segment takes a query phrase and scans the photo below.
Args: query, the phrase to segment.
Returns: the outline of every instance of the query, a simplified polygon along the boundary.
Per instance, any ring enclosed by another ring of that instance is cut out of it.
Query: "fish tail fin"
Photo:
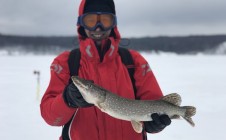
[[[191,117],[195,115],[196,113],[196,108],[192,106],[184,106],[181,108],[186,109],[185,114],[183,117],[190,125],[191,123],[191,127],[192,125],[194,128],[195,124],[192,119]]]

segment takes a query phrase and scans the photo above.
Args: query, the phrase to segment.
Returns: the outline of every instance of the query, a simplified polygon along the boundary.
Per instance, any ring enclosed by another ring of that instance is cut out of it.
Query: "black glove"
[[[63,94],[63,96],[64,100],[69,107],[75,107],[73,108],[84,107],[90,107],[94,105],[92,104],[90,104],[85,101],[77,87],[72,83],[70,84],[69,85],[65,87]]]
[[[171,124],[171,120],[168,115],[160,115],[156,113],[155,113],[151,115],[152,121],[144,122],[145,131],[149,133],[157,133],[161,131],[167,126]]]

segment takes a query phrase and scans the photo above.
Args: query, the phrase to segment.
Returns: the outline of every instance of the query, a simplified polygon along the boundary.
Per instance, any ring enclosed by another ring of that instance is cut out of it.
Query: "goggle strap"
[[[78,16],[77,21],[77,25],[81,25],[81,16]]]

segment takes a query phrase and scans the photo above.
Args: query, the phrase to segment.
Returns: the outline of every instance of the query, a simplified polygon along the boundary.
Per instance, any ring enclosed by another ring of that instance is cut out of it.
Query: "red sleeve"
[[[63,53],[56,57],[52,63],[50,68],[51,72],[51,76],[50,80],[49,85],[41,101],[40,107],[41,111],[41,114],[45,121],[50,125],[57,126],[61,126],[65,124],[70,120],[76,109],[70,108],[67,106],[63,99],[63,98],[62,94],[65,87],[68,83],[70,77],[68,64],[68,60],[69,52],[63,52]]]
[[[137,90],[137,92],[136,94],[138,98],[145,100],[153,100],[161,98],[163,95],[158,83],[155,77],[153,72],[148,63],[139,53],[133,50],[130,50],[131,53],[133,57],[135,65],[135,75],[134,73],[135,82]]]

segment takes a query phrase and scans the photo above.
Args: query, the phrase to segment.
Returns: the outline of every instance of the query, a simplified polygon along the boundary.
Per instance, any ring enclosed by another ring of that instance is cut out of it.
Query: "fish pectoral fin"
[[[143,129],[143,124],[140,122],[132,120],[131,123],[133,128],[137,133],[141,133]]]

